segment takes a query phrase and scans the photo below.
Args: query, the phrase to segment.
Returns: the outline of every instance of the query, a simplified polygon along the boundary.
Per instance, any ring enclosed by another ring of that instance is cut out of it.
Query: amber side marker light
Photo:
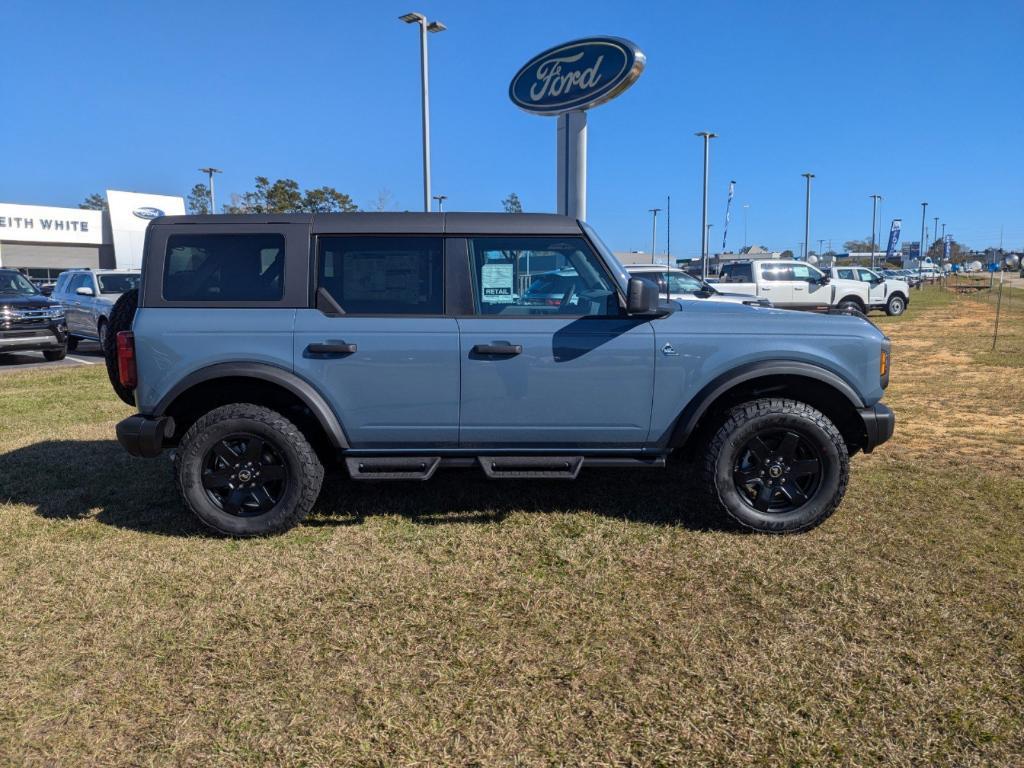
[[[880,358],[880,376],[884,377],[888,371],[888,351],[882,350]]]

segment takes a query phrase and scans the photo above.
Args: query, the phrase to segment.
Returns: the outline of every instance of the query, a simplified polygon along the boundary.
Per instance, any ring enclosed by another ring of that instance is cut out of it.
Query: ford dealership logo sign
[[[544,115],[555,115],[571,111],[587,109],[614,98],[631,85],[642,73],[645,63],[645,55],[630,41],[612,37],[595,37],[570,42],[545,51],[532,59],[514,76],[509,88],[510,99],[519,107],[529,112]]]
[[[133,215],[139,218],[149,220],[164,216],[164,211],[154,207],[145,206],[137,208],[132,211]]]

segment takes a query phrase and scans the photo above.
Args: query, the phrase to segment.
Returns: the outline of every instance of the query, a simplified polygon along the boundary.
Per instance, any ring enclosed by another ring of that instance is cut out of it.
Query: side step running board
[[[346,463],[350,476],[357,480],[417,480],[424,481],[430,479],[440,464],[440,457],[366,457],[362,458],[346,458]]]
[[[514,479],[575,479],[583,463],[583,456],[516,456],[494,457],[482,456],[478,459],[486,475],[493,479],[505,478]]]

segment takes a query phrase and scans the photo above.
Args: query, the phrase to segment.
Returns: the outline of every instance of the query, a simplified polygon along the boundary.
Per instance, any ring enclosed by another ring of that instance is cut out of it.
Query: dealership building
[[[0,267],[20,269],[32,278],[52,280],[62,271],[72,268],[101,268],[138,269],[141,263],[145,231],[150,220],[162,215],[184,214],[185,210],[183,197],[108,190],[106,194],[108,210],[103,211],[32,205],[0,203]]]

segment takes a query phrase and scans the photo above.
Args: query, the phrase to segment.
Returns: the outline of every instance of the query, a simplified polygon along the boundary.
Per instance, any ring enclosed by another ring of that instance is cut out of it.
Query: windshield
[[[121,294],[138,287],[140,275],[136,274],[126,274],[109,273],[105,274],[98,274],[97,277],[100,292],[104,294]]]
[[[0,295],[37,295],[41,293],[32,283],[18,272],[0,272]]]
[[[588,236],[613,275],[620,288],[624,293],[628,292],[628,278],[626,270],[613,253],[590,226],[586,223],[580,222],[583,229]]]

